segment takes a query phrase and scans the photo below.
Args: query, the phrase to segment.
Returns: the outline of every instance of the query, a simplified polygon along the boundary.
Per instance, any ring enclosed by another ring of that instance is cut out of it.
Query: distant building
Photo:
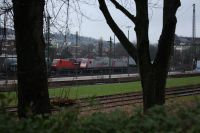
[[[184,37],[175,35],[175,45],[190,45],[195,44],[200,45],[200,38],[195,38],[193,42],[193,38],[191,37]]]
[[[194,41],[192,37],[184,37],[175,35],[175,38],[174,45],[175,43],[174,47],[176,50],[181,51],[189,49],[191,46],[200,46],[200,38],[195,38]]]

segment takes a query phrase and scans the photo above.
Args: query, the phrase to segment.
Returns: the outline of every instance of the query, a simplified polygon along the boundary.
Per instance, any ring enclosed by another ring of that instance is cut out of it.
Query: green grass
[[[77,86],[69,86],[61,88],[53,88],[49,89],[49,93],[50,97],[60,97],[77,98],[90,97],[94,96],[98,96],[114,94],[125,93],[137,91],[141,91],[141,86],[140,81],[135,82],[122,83],[106,84],[97,85]],[[200,76],[196,77],[178,78],[168,79],[167,82],[167,88],[172,87],[176,87],[180,86],[191,85],[200,84]],[[9,93],[7,92],[3,94],[5,94],[10,98],[16,99],[16,93],[12,92]],[[16,100],[15,101],[16,103]]]
[[[106,95],[122,93],[137,91],[140,91],[141,89],[141,87],[140,82],[131,82],[129,83],[119,83],[111,84],[93,85],[83,86],[71,87],[67,87],[56,89],[50,89],[49,92],[50,96],[62,96],[72,98],[79,98],[91,96],[97,96]]]
[[[125,93],[137,91],[141,91],[141,86],[140,81],[136,81],[138,82],[119,83],[112,84],[94,85],[81,86],[71,87],[66,87],[54,89],[50,89],[49,92],[50,96],[59,96],[73,98],[81,98],[85,97],[98,96],[114,94]],[[200,84],[200,76],[196,77],[178,78],[168,79],[167,82],[167,88],[174,87],[189,85],[191,85]]]
[[[189,85],[193,85],[200,84],[200,76],[196,76],[198,77],[193,77],[179,78],[172,78],[167,80],[167,84],[166,87],[168,88],[173,87],[184,86]]]

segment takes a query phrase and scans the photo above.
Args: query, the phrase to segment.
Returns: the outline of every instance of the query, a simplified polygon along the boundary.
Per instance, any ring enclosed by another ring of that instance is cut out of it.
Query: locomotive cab
[[[74,70],[79,68],[79,63],[75,61],[77,60],[74,59],[54,59],[51,66],[51,72],[53,75],[57,73],[58,72],[65,72],[63,73],[68,72],[66,73],[70,72],[70,73],[74,71]]]

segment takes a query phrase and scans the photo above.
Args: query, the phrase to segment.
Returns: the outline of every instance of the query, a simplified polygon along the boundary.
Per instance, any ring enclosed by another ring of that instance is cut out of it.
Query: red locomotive
[[[57,74],[55,73],[65,71],[70,72],[74,71],[74,70],[79,68],[79,63],[77,63],[75,59],[54,59],[51,65],[51,73],[53,74]]]

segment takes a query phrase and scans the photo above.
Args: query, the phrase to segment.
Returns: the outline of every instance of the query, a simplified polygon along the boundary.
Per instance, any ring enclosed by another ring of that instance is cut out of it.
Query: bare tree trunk
[[[135,0],[136,6],[136,17],[133,15],[115,0],[110,0],[115,6],[118,9],[128,17],[135,25],[135,30],[137,38],[137,49],[128,41],[126,37],[117,25],[110,14],[106,4],[105,0],[98,0],[100,5],[100,9],[105,17],[108,24],[117,37],[128,52],[138,64],[141,78],[142,87],[143,89],[144,111],[157,104],[162,106],[165,102],[165,88],[168,69],[172,45],[174,41],[174,37],[176,25],[176,17],[175,15],[177,10],[180,5],[180,0],[164,0],[163,19],[163,29],[159,41],[157,54],[153,62],[151,61],[149,49],[149,42],[148,31],[149,27],[148,12],[148,0]]]
[[[27,114],[31,113],[32,114],[41,114],[50,113],[50,107],[48,91],[47,73],[45,59],[45,45],[43,35],[43,13],[45,1],[43,0],[13,0],[14,16],[14,22],[16,41],[16,45],[18,61],[17,60],[18,66],[18,70],[17,74],[18,78],[18,113],[19,117],[27,117]]]
[[[163,29],[159,41],[157,54],[152,65],[149,52],[148,27],[148,5],[147,0],[139,1],[141,0],[135,0],[137,9],[136,23],[135,31],[136,31],[138,47],[138,60],[142,85],[143,90],[144,104],[144,111],[145,111],[149,108],[155,105],[163,105],[165,102],[165,90],[166,82],[168,71],[172,45],[173,45],[176,25],[177,20],[176,19],[175,15],[177,10],[180,5],[180,1],[176,0],[172,1],[164,0],[163,19]]]
[[[144,111],[145,111],[151,107],[155,105],[163,105],[165,102],[165,87],[166,83],[167,73],[156,69],[157,68],[153,68],[147,73],[143,73],[143,72],[140,74],[144,76],[141,76],[141,82],[143,90],[143,101]]]

